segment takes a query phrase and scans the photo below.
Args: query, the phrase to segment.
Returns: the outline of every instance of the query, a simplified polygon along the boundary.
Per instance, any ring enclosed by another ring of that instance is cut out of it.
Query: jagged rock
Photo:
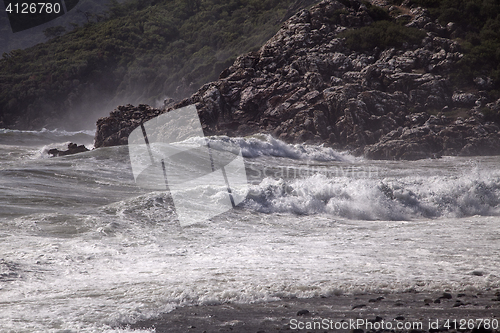
[[[451,70],[463,56],[458,43],[445,36],[454,30],[453,25],[445,27],[431,21],[427,12],[421,8],[412,8],[409,26],[427,30],[427,35],[420,44],[361,52],[349,50],[338,34],[346,29],[361,27],[373,23],[365,5],[356,0],[351,0],[347,7],[344,1],[325,0],[308,10],[303,10],[288,19],[277,33],[257,51],[239,56],[234,63],[220,74],[219,80],[206,84],[190,97],[176,104],[169,101],[168,108],[162,110],[143,105],[134,106],[120,106],[107,117],[98,120],[94,147],[125,144],[131,131],[144,122],[164,112],[192,104],[196,105],[206,135],[244,136],[255,133],[269,133],[287,142],[323,143],[341,149],[347,149],[373,159],[416,159],[449,155],[500,154],[498,126],[486,121],[500,112],[500,101],[491,104],[486,94],[477,92],[454,92],[449,77]],[[466,121],[446,117],[454,108],[471,108]],[[477,86],[487,86],[488,78],[476,79]],[[429,114],[441,111],[436,117]]]
[[[452,99],[453,103],[459,106],[472,106],[478,98],[479,97],[475,94],[471,93],[463,93],[457,92],[452,95]]]
[[[89,151],[84,145],[78,145],[74,143],[69,143],[68,145],[68,149],[66,150],[60,150],[55,148],[53,149],[48,150],[48,154],[52,155],[52,157],[63,156],[79,153]]]
[[[124,145],[128,143],[128,135],[143,122],[153,118],[164,112],[163,110],[153,108],[147,105],[140,105],[136,107],[129,104],[125,106],[118,106],[115,110],[111,112],[109,117],[100,118],[97,122],[97,128],[94,140],[94,145],[96,148],[109,146]]]

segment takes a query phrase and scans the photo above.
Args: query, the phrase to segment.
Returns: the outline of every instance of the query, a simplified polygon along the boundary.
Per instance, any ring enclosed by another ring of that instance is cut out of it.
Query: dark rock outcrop
[[[84,145],[78,145],[74,143],[69,143],[68,145],[68,149],[66,150],[60,150],[55,148],[53,149],[48,150],[48,154],[52,155],[52,157],[63,156],[79,153],[89,151]]]
[[[96,148],[101,147],[121,145],[127,144],[129,134],[142,123],[159,115],[164,112],[164,110],[156,109],[146,105],[141,104],[137,107],[130,105],[120,106],[115,110],[111,112],[109,117],[101,118],[97,121],[97,129],[94,141],[94,145]]]
[[[481,90],[489,78],[477,78],[477,85],[466,92],[455,91],[449,80],[451,70],[463,56],[458,43],[450,39],[450,29],[430,20],[425,10],[418,8],[411,9],[408,26],[426,30],[426,38],[414,45],[406,43],[401,47],[358,52],[347,48],[345,40],[338,35],[347,28],[357,28],[371,24],[373,20],[366,6],[357,0],[341,1],[325,0],[308,10],[303,10],[286,21],[278,33],[256,52],[248,53],[237,58],[233,65],[222,72],[218,81],[206,84],[190,97],[166,110],[193,104],[197,107],[205,134],[214,135],[243,136],[259,132],[268,133],[287,142],[324,143],[338,149],[347,149],[373,159],[416,159],[449,155],[477,155],[500,154],[499,126],[484,115],[500,114],[500,101],[488,101],[487,94]],[[136,106],[120,106],[109,117],[98,119],[95,147],[125,144],[133,128],[165,111],[142,105]]]

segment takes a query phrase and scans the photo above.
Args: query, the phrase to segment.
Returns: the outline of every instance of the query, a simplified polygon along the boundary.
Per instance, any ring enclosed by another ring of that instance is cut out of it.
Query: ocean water
[[[434,160],[408,161],[370,161],[320,146],[289,145],[264,135],[242,138],[212,137],[209,144],[214,150],[233,142],[241,146],[250,187],[246,200],[236,208],[202,223],[184,227],[179,226],[169,193],[144,191],[134,183],[127,147],[103,148],[71,156],[48,158],[48,148],[65,147],[69,141],[92,146],[93,132],[40,131],[36,132],[0,130],[0,332],[129,332],[122,325],[150,318],[183,306],[217,304],[228,302],[244,303],[272,301],[285,297],[316,297],[342,293],[374,292],[395,293],[411,290],[430,291],[476,291],[500,287],[500,157],[446,157]]]

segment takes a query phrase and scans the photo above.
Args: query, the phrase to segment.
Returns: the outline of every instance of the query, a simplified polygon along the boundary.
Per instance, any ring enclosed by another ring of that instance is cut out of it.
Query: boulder
[[[48,154],[52,155],[52,157],[63,156],[79,153],[89,151],[84,145],[78,145],[74,143],[69,143],[68,145],[68,149],[66,150],[60,150],[55,148],[53,149],[48,150]]]

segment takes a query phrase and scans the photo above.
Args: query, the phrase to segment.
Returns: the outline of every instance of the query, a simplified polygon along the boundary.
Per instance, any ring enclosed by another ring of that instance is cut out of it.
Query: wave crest
[[[328,178],[322,174],[317,174],[303,179],[293,179],[289,180],[265,178],[259,185],[252,186],[245,204],[248,208],[267,213],[276,213],[313,214],[324,213],[351,219],[372,220],[406,220],[422,218],[457,217],[463,217],[476,215],[489,216],[500,215],[500,177],[486,177],[479,175],[459,178],[431,177],[414,176],[403,179],[355,179],[346,177]]]
[[[241,149],[243,157],[248,158],[256,158],[262,156],[284,157],[285,158],[306,160],[327,161],[342,161],[355,159],[354,157],[346,153],[339,152],[331,148],[320,145],[288,144],[267,134],[253,135],[255,136],[243,137],[211,136],[207,138],[211,148],[218,150],[227,150],[226,146],[230,146],[238,145]],[[194,138],[189,140],[201,143],[206,138]]]

